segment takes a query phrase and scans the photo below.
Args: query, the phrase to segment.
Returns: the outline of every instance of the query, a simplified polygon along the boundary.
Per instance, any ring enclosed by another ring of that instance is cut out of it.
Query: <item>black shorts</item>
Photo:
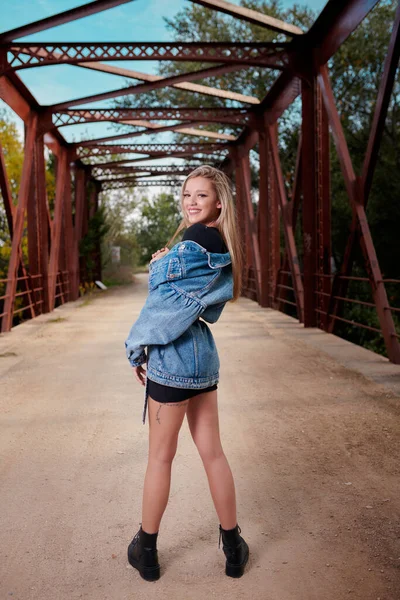
[[[215,384],[206,388],[197,389],[179,388],[162,385],[151,380],[148,378],[148,395],[153,399],[161,403],[167,403],[180,402],[197,395],[217,389],[217,384]]]

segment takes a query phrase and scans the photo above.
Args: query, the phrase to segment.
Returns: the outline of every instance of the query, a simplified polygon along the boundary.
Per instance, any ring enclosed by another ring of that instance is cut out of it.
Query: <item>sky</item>
[[[42,41],[53,42],[66,41],[70,42],[87,41],[171,41],[171,36],[162,17],[173,18],[178,11],[188,5],[188,0],[133,0],[133,1],[97,14],[81,19],[22,38],[17,41]],[[127,80],[122,77],[88,70],[68,65],[58,65],[19,70],[19,76],[40,104],[46,105],[120,88],[125,86]],[[1,14],[1,30],[5,31],[87,3],[90,0],[13,0],[6,3],[7,7]],[[67,126],[60,129],[67,141],[75,141],[86,138],[112,135],[111,123]],[[124,62],[108,63],[148,73],[157,73],[157,61]],[[326,4],[326,0],[298,0],[298,3],[318,11]],[[171,134],[160,134],[159,141],[165,142],[171,140]],[[149,142],[148,137],[143,136],[132,139],[136,143]],[[294,4],[294,0],[282,0],[282,5],[287,8]],[[110,101],[96,103],[96,107],[109,105]],[[239,0],[231,0],[234,4],[240,4]],[[5,105],[0,100],[0,108]],[[23,126],[19,123],[20,132]],[[132,84],[138,83],[132,79]]]

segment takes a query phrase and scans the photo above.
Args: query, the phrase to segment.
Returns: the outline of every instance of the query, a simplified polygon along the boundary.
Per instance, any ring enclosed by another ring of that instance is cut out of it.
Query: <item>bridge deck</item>
[[[244,577],[234,582],[225,576],[222,548],[218,551],[218,523],[204,473],[186,423],[182,430],[173,472],[170,501],[158,536],[162,579],[153,586],[142,580],[126,561],[126,546],[139,526],[142,488],[147,456],[147,426],[141,424],[143,389],[134,379],[124,353],[124,340],[145,299],[147,276],[143,273],[132,286],[107,291],[85,306],[80,298],[0,336],[1,437],[0,540],[3,556],[0,565],[0,587],[4,597],[47,600],[71,600],[79,598],[120,600],[131,598],[190,600],[217,597],[221,600],[234,597],[282,600],[396,599],[400,588],[400,553],[397,524],[400,507],[398,490],[400,434],[398,423],[400,368],[365,350],[317,330],[305,330],[292,319],[243,298],[235,304],[228,304],[219,322],[211,326],[218,345],[221,363],[219,391],[221,436],[235,478],[238,502],[238,521],[251,549],[251,563]],[[372,380],[355,369],[367,359]]]

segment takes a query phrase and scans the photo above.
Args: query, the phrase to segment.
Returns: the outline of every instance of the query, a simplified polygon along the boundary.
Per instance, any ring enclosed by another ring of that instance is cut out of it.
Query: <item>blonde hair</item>
[[[242,273],[244,260],[242,248],[240,241],[240,232],[237,220],[237,212],[234,203],[231,188],[231,182],[225,173],[209,165],[203,165],[198,167],[187,176],[182,186],[180,196],[180,200],[183,218],[177,229],[167,245],[171,244],[179,232],[191,225],[183,208],[183,197],[187,182],[191,179],[197,177],[203,177],[211,180],[218,200],[221,204],[220,214],[215,221],[215,225],[218,229],[227,247],[230,254],[232,263],[233,285],[233,295],[232,302],[236,301],[240,295],[242,290]]]

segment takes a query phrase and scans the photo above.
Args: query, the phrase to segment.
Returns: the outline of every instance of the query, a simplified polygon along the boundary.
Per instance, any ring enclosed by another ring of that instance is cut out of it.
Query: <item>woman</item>
[[[226,560],[225,573],[232,577],[242,577],[249,554],[248,545],[240,535],[241,529],[237,523],[235,489],[232,474],[221,445],[218,420],[217,387],[220,363],[212,334],[205,321],[212,323],[218,319],[227,301],[235,301],[240,295],[243,258],[240,245],[235,210],[229,181],[224,173],[210,166],[202,166],[195,169],[186,179],[182,187],[181,204],[183,219],[170,242],[186,227],[182,240],[170,249],[164,248],[154,254],[149,266],[149,293],[146,302],[125,343],[127,356],[139,383],[145,385],[144,424],[148,399],[149,425],[149,456],[143,491],[142,520],[139,530],[128,547],[128,560],[145,580],[157,580],[160,576],[157,549],[157,539],[160,523],[169,498],[172,462],[176,451],[180,427],[186,414],[191,433],[206,471],[214,504],[219,518],[219,544],[222,537]],[[147,361],[147,372],[141,366]]]

